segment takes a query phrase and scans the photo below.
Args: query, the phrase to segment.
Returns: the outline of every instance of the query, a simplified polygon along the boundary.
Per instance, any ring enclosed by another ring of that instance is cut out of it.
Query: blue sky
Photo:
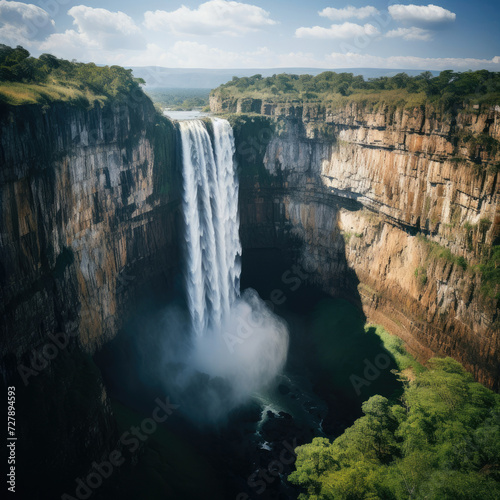
[[[325,68],[367,67],[413,69],[487,69],[500,72],[499,0],[456,1],[448,0],[435,0],[436,3],[395,0],[300,1],[296,0],[248,1],[209,0],[205,2],[188,0],[145,0],[141,2],[134,0],[87,1],[83,4],[72,0],[44,0],[28,3],[0,0],[0,42],[12,45],[22,44],[34,54],[49,52],[61,57],[105,64],[119,64],[129,66],[155,65],[173,67],[226,68],[314,67]]]

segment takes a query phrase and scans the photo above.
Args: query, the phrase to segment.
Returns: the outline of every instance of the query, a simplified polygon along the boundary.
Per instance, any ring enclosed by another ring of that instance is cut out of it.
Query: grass
[[[484,257],[479,266],[479,270],[482,278],[481,291],[485,296],[492,298],[496,300],[500,300],[500,245],[494,245],[491,249],[488,255]]]
[[[418,267],[417,269],[416,267],[414,274],[417,279],[422,286],[425,286],[428,280],[427,273],[426,269],[422,267]]]
[[[144,95],[140,86],[145,83],[142,79],[133,77],[132,71],[118,66],[98,66],[93,63],[82,63],[57,58],[49,54],[42,54],[39,58],[31,57],[28,51],[19,46],[14,49],[0,43],[0,102],[9,105],[38,104],[45,106],[57,101],[66,102],[83,106],[92,106],[97,102],[104,102],[107,98],[114,99],[130,99],[130,97],[140,98]]]
[[[97,102],[103,104],[107,99],[107,97],[94,94],[89,90],[79,90],[76,83],[69,83],[66,85],[55,83],[32,83],[10,82],[0,82],[0,101],[4,102],[11,105],[44,104],[57,101],[79,103],[85,103],[92,106]]]
[[[421,373],[427,369],[422,364],[415,360],[413,356],[406,351],[403,340],[396,336],[386,331],[383,326],[374,324],[367,324],[365,327],[365,332],[371,330],[371,332],[378,336],[382,342],[385,349],[391,353],[400,371],[411,369],[415,373]]]
[[[342,96],[339,94],[330,95],[326,94],[324,96],[325,103],[331,107],[342,107],[350,103],[355,103],[375,111],[388,107],[395,111],[396,108],[400,108],[411,109],[425,105],[427,98],[424,93],[410,94],[402,89],[379,91],[371,90],[363,90],[357,91],[348,96]]]
[[[448,249],[429,239],[422,234],[418,234],[416,238],[427,246],[429,252],[428,257],[434,259],[440,259],[452,263],[465,270],[467,269],[468,263],[464,257],[455,255]]]
[[[473,274],[481,276],[481,292],[484,296],[496,301],[500,300],[500,245],[495,245],[484,250],[483,257],[478,265],[470,265],[464,257],[455,255],[448,249],[430,240],[420,233],[417,238],[428,247],[428,259],[440,259],[451,263],[465,270],[469,269]],[[472,231],[477,227],[482,231],[487,231],[492,223],[489,219],[482,219],[477,226],[466,223],[464,227],[469,237],[472,237]],[[416,277],[421,278],[425,274],[416,270]]]
[[[358,238],[358,239],[363,237],[363,234],[361,233],[353,233],[348,231],[344,231],[342,234],[344,238],[344,240],[346,244],[349,243],[350,239],[353,237]]]
[[[360,89],[354,91],[350,96],[344,96],[339,93],[335,93],[331,91],[317,93],[317,97],[311,98],[307,98],[304,92],[294,92],[287,94],[282,94],[276,95],[268,91],[246,90],[232,87],[215,91],[215,95],[219,95],[223,100],[230,98],[238,99],[242,98],[247,99],[260,99],[266,102],[281,104],[286,103],[302,105],[303,104],[321,104],[333,109],[342,108],[349,104],[354,103],[364,107],[368,107],[371,111],[376,111],[387,107],[394,111],[398,108],[412,109],[416,107],[424,106],[428,100],[427,96],[423,93],[411,94],[402,89],[380,91]]]

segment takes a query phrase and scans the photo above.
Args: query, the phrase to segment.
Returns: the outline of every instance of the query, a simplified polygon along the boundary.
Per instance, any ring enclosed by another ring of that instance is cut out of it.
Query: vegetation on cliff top
[[[463,103],[478,104],[494,104],[500,102],[500,73],[485,70],[459,73],[448,70],[435,77],[429,71],[417,76],[409,76],[405,73],[400,73],[392,77],[371,78],[365,81],[364,76],[355,76],[351,73],[337,73],[330,71],[324,72],[316,76],[306,75],[280,74],[265,78],[260,75],[239,78],[235,77],[229,82],[215,89],[212,94],[221,98],[248,98],[263,99],[270,102],[291,102],[296,101],[317,102],[329,105],[340,105],[353,101],[374,104],[382,103],[395,105],[416,106],[431,102],[435,107],[445,111]]]
[[[139,92],[143,95],[140,86],[145,80],[133,78],[132,71],[119,66],[99,67],[92,63],[84,63],[72,62],[47,54],[43,54],[38,58],[31,57],[28,51],[19,46],[14,49],[0,43],[0,101],[11,105],[32,104],[48,104],[55,101],[64,101],[84,106],[93,105],[96,101],[102,103],[110,99],[120,99],[134,92]]]
[[[306,492],[298,498],[314,500],[327,499],[462,499],[472,500],[500,498],[500,396],[473,381],[472,375],[468,374],[459,363],[449,358],[441,359],[429,360],[429,369],[415,375],[413,381],[407,383],[399,404],[394,404],[380,395],[373,396],[362,405],[364,415],[332,443],[326,438],[316,438],[309,444],[297,448],[296,471],[289,476],[290,482],[303,487]]]
[[[204,108],[208,106],[210,89],[186,88],[155,88],[146,90],[146,93],[157,107],[161,110],[164,108],[177,111],[189,111],[195,109]]]

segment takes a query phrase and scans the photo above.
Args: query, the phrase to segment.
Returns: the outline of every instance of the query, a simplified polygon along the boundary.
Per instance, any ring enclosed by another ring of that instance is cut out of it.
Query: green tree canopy
[[[476,101],[498,102],[500,98],[500,73],[483,70],[474,72],[470,71],[461,73],[447,70],[435,76],[428,71],[414,77],[402,72],[390,77],[385,76],[366,80],[361,75],[355,76],[351,73],[338,73],[331,71],[324,72],[315,76],[307,75],[279,74],[264,78],[260,75],[240,78],[236,77],[213,92],[240,96],[250,95],[255,97],[259,94],[268,94],[270,90],[272,95],[286,99],[319,100],[326,100],[333,95],[349,96],[353,94],[367,94],[381,92],[401,91],[409,97],[414,94],[422,95],[428,100],[449,109],[471,100]]]
[[[31,57],[28,51],[20,46],[13,48],[0,44],[0,81],[41,84],[51,84],[55,83],[79,89],[87,89],[96,94],[109,97],[120,97],[140,88],[140,85],[146,83],[141,79],[133,78],[132,71],[118,66],[97,66],[93,63],[84,63],[72,62],[47,54],[43,54],[38,58]]]
[[[500,498],[500,397],[473,380],[460,364],[450,358],[436,359],[429,361],[429,369],[417,375],[415,380],[407,385],[400,404],[391,403],[383,396],[374,396],[364,403],[362,408],[364,415],[340,436],[331,443],[326,438],[315,438],[312,443],[297,448],[296,470],[288,477],[291,482],[302,487],[305,492],[299,497],[303,500],[338,499],[346,500],[355,499],[433,499],[437,500],[474,499],[483,500]]]

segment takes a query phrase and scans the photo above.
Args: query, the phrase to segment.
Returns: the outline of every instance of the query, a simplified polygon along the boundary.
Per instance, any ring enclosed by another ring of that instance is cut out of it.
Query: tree
[[[374,396],[361,405],[364,415],[332,443],[323,438],[314,440],[311,444],[297,448],[296,471],[288,477],[291,482],[304,488],[305,492],[300,498],[313,500],[328,499],[428,499],[442,500],[500,498],[500,476],[498,469],[500,454],[500,396],[475,382],[459,363],[449,358],[441,359],[429,360],[427,371],[417,375],[416,379],[405,388],[401,404],[392,403],[381,396]]]
[[[345,96],[349,95],[349,84],[346,82],[344,82],[339,85],[338,90],[341,95]]]

